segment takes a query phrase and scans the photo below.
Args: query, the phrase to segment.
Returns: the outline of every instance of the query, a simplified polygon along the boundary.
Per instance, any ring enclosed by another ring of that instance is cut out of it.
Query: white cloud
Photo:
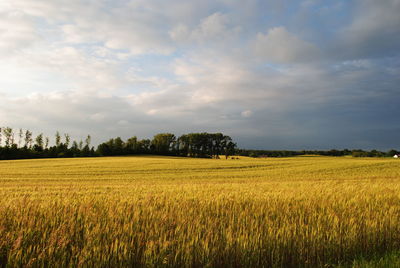
[[[300,39],[286,30],[285,27],[276,27],[268,30],[267,34],[259,33],[258,34],[253,46],[255,51],[256,55],[268,61],[280,63],[291,63],[308,61],[312,61],[318,59],[319,52],[316,46]]]
[[[198,28],[194,30],[193,34],[194,38],[201,40],[214,38],[219,37],[223,37],[223,36],[228,30],[227,25],[229,20],[227,16],[223,14],[219,13],[215,13],[202,20]]]
[[[15,0],[8,11],[11,12],[17,12],[32,18],[39,18],[47,23],[49,27],[53,28],[62,40],[72,44],[79,44],[83,43],[94,44],[100,43],[111,49],[120,50],[125,50],[134,55],[145,53],[156,53],[167,54],[172,52],[173,48],[170,43],[168,34],[162,29],[165,18],[156,11],[139,9],[125,4],[120,7],[116,6],[109,6],[112,4],[105,1],[79,1],[77,0],[67,1],[56,0],[52,1],[36,0],[38,1],[26,0]]]
[[[204,18],[192,29],[187,26],[183,24],[179,24],[169,31],[170,37],[177,42],[185,44],[196,43],[211,45],[210,41],[211,42],[219,42],[228,43],[233,41],[237,37],[241,30],[241,27],[232,25],[231,17],[226,14],[223,14],[219,12],[216,12]]]
[[[190,32],[189,27],[183,24],[180,24],[176,26],[171,30],[169,32],[170,37],[174,40],[180,42],[184,42],[188,41],[189,38],[191,33]]]
[[[28,18],[23,14],[19,12],[0,12],[0,57],[7,57],[16,53],[20,53],[26,48],[30,47],[41,40],[41,38],[37,32],[33,24],[33,21]]]
[[[87,91],[111,90],[115,90],[123,86],[128,82],[128,78],[123,76],[125,73],[120,68],[118,63],[109,59],[101,59],[90,55],[74,47],[51,47],[46,51],[28,51],[23,54],[18,54],[13,58],[6,61],[0,62],[0,70],[5,70],[2,72],[10,75],[0,80],[0,87],[11,87],[23,89],[29,87],[40,92],[44,90],[49,91],[71,89]],[[22,75],[25,79],[17,79]],[[8,67],[13,67],[9,71]],[[50,86],[55,87],[50,90]]]
[[[246,110],[241,112],[241,116],[247,118],[252,116],[253,114],[254,113],[250,110]]]

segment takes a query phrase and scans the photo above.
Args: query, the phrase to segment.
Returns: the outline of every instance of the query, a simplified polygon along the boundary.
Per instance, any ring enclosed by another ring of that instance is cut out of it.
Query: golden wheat
[[[392,159],[365,159],[317,157],[306,157],[271,159],[253,159],[247,158],[222,160],[163,157],[113,157],[102,158],[1,161],[0,169],[0,266],[7,267],[128,267],[326,267],[351,264],[354,259],[382,255],[400,250],[400,162]]]

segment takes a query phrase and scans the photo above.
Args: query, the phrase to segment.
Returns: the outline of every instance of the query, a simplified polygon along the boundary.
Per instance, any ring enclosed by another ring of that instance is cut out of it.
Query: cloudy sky
[[[286,149],[374,148],[385,150],[400,147],[400,0],[338,0],[334,1],[314,0],[295,1],[255,0],[40,0],[1,0],[0,5],[0,125],[26,129],[51,135],[57,130],[70,133],[77,140],[90,132],[95,142],[118,136],[125,138],[135,135],[146,138],[160,132],[171,132],[178,134],[203,131],[222,132],[232,136],[241,148]]]

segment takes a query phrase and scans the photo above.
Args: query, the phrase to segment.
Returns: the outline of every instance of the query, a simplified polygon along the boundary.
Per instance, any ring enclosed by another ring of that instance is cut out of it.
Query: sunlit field
[[[307,267],[398,267],[400,244],[400,160],[393,159],[312,157],[250,159],[198,159],[163,157],[112,157],[108,158],[90,158],[0,161],[0,262],[2,267],[77,267]]]

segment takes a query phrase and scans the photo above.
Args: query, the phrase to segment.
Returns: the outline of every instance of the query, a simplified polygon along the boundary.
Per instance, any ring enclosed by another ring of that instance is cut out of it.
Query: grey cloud
[[[356,1],[354,18],[351,24],[343,29],[339,34],[335,50],[332,52],[350,59],[360,58],[383,57],[398,55],[400,44],[400,0],[384,0],[380,1],[366,0],[360,1]]]
[[[380,68],[373,63],[365,65],[356,64],[348,68],[341,68],[330,70],[321,66],[296,66],[286,70],[282,74],[271,76],[269,69],[262,69],[257,72],[245,72],[246,67],[232,61],[212,64],[215,69],[209,69],[208,65],[204,66],[205,70],[185,68],[187,73],[205,72],[190,84],[175,85],[167,90],[150,93],[144,93],[128,97],[105,96],[73,92],[34,95],[28,98],[14,99],[6,98],[1,104],[0,115],[4,122],[16,127],[23,126],[34,130],[51,132],[57,129],[64,132],[70,132],[76,137],[81,137],[87,133],[93,133],[96,142],[114,136],[128,137],[132,135],[148,137],[157,132],[168,131],[179,133],[194,131],[220,131],[228,133],[238,140],[240,146],[280,149],[307,149],[337,147],[386,148],[399,145],[392,134],[398,128],[397,103],[393,96],[399,94],[396,84],[400,82],[390,71],[381,72],[379,76],[370,76]],[[223,78],[230,71],[229,67],[238,71],[231,81]],[[191,63],[197,66],[202,62],[198,59]],[[212,99],[201,99],[208,94]],[[382,81],[390,81],[382,87]],[[381,139],[376,137],[377,133],[381,134]],[[361,86],[358,81],[365,81]]]
[[[253,46],[256,55],[268,61],[280,63],[291,63],[318,60],[320,54],[318,48],[312,44],[302,40],[289,32],[283,27],[274,27],[276,28],[269,29],[267,34],[259,33],[258,34]]]
[[[25,84],[12,77],[0,79],[0,90],[7,93],[0,96],[0,123],[52,134],[58,129],[78,137],[91,133],[97,142],[115,136],[126,138],[132,135],[147,137],[158,132],[222,131],[233,136],[241,147],[288,149],[343,147],[384,148],[400,145],[392,133],[399,130],[398,107],[400,63],[395,47],[399,47],[398,32],[398,0],[354,2],[355,10],[351,23],[333,31],[323,28],[330,39],[324,43],[318,35],[311,42],[301,23],[295,28],[281,18],[288,16],[287,7],[290,1],[251,1],[241,2],[228,0],[214,1],[112,1],[46,1],[16,0],[1,11],[20,12],[19,25],[14,35],[7,35],[7,48],[2,51],[24,50],[24,54],[18,53],[11,59],[0,62],[1,70],[13,68],[15,77],[22,76]],[[35,48],[29,45],[37,39],[38,30],[49,34]],[[25,96],[12,94],[16,87],[27,88],[32,94]],[[40,81],[34,89],[27,81]],[[318,24],[308,32],[318,34]],[[36,88],[47,84],[46,92]],[[35,19],[42,20],[40,25],[34,23]],[[47,74],[35,77],[38,72]],[[158,65],[154,69],[147,65]]]
[[[140,135],[145,136],[151,134],[151,126],[156,120],[150,121],[146,114],[137,109],[131,105],[123,98],[113,96],[105,97],[78,93],[76,92],[65,92],[63,93],[55,93],[43,95],[39,94],[24,98],[16,98],[3,100],[7,105],[2,104],[4,108],[0,110],[4,112],[2,116],[2,124],[12,126],[16,128],[21,127],[31,129],[35,133],[44,132],[48,135],[52,135],[57,130],[71,134],[74,138],[81,138],[91,133],[96,143],[108,138],[121,135],[127,137],[131,135]],[[125,124],[121,124],[124,120]]]

